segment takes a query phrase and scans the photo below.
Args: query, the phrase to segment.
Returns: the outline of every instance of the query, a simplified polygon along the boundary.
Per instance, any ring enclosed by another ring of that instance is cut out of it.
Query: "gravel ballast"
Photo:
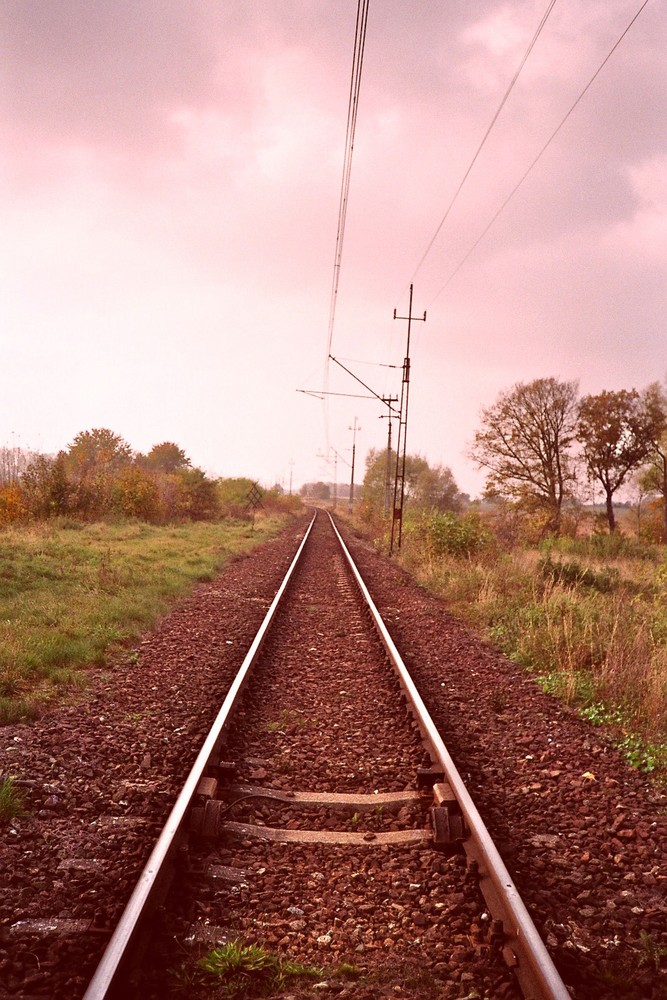
[[[137,655],[127,654],[105,670],[91,670],[89,688],[77,701],[28,726],[8,726],[0,731],[1,772],[18,778],[29,812],[0,829],[0,865],[4,874],[0,911],[0,996],[21,997],[80,997],[120,911],[238,666],[294,553],[308,519],[303,518],[276,539],[228,566],[214,583],[202,585],[143,639]],[[664,793],[628,766],[597,732],[541,691],[526,674],[482,642],[404,574],[343,525],[343,531],[372,594],[575,1000],[655,1000],[666,995],[663,951],[667,950]],[[266,941],[279,949],[291,949],[303,915],[285,912],[291,905],[310,913],[343,906],[346,942],[337,955],[398,952],[444,920],[443,873],[432,869],[432,853],[415,846],[368,852],[356,869],[345,862],[345,848],[327,848],[320,860],[314,846],[243,843],[237,867],[253,874],[245,891],[252,907],[276,905]],[[365,790],[403,788],[412,780],[413,763],[390,749],[389,739],[378,735],[379,751],[360,784],[359,760],[347,759],[331,720],[309,734],[327,748],[326,763],[302,780],[292,762],[295,722],[316,712],[297,714],[275,717],[245,756],[253,760],[239,779],[257,784],[278,744],[287,768],[279,775],[285,787],[328,791]],[[457,911],[448,914],[467,941],[437,972],[458,991],[440,995],[466,996],[465,955],[479,911],[458,858],[440,860],[459,881]],[[355,710],[353,685],[346,680],[322,702],[340,721]],[[308,912],[279,890],[295,864],[308,882]],[[405,922],[387,920],[383,901],[407,890],[416,896]],[[379,893],[361,920],[350,906],[360,879]],[[312,657],[329,676],[340,659],[324,636]],[[264,805],[240,816],[267,823],[275,813]],[[338,639],[345,653],[357,641],[341,624]],[[312,949],[321,957],[336,950],[332,939]]]

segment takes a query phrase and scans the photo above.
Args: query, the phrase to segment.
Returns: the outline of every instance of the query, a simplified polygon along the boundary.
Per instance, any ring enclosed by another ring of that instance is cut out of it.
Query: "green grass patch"
[[[226,562],[276,534],[286,521],[284,514],[257,518],[254,530],[246,521],[196,522],[173,526],[156,526],[140,523],[99,523],[86,525],[54,521],[0,531],[0,725],[28,720],[40,714],[53,699],[62,697],[62,692],[85,683],[85,666],[104,664],[111,648],[133,642],[165,612],[175,600],[193,588],[199,582],[212,580]]]
[[[280,957],[255,944],[244,944],[239,940],[234,940],[213,950],[196,962],[195,969],[184,967],[179,976],[179,985],[186,995],[195,998],[223,997],[238,1000],[245,998],[274,995],[302,980],[322,980],[323,970],[312,966],[307,966],[289,959]]]
[[[13,777],[4,777],[0,779],[0,821],[7,822],[15,817],[19,817],[25,814],[25,806],[23,796],[17,789]]]

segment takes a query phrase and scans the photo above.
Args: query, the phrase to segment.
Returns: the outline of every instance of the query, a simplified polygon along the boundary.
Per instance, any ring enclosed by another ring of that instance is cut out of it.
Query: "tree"
[[[465,497],[460,492],[450,469],[439,464],[431,468],[425,458],[419,455],[407,455],[405,466],[405,497],[415,509],[457,512],[463,508]],[[389,505],[393,500],[393,494],[395,467],[395,452],[390,453],[388,466],[386,450],[371,449],[367,455],[362,497],[365,508],[369,511],[373,510],[378,512],[385,507],[387,500],[387,481],[389,486]]]
[[[122,469],[130,465],[133,455],[131,447],[118,435],[105,427],[79,433],[70,445],[65,455],[66,471],[74,485],[73,506],[84,515],[100,515],[111,509],[113,501],[112,494],[114,480]]]
[[[588,478],[601,484],[605,497],[607,516],[610,532],[614,532],[616,528],[613,500],[614,495],[632,473],[642,465],[654,451],[665,426],[665,415],[653,390],[650,386],[642,395],[636,390],[604,391],[597,395],[589,395],[583,398],[579,407],[578,434]]]
[[[409,487],[408,495],[416,506],[441,512],[459,512],[464,505],[465,495],[460,492],[450,468],[438,464],[432,467],[420,456],[415,456],[414,479],[410,482],[407,475],[408,469],[408,464],[406,455],[406,483]]]
[[[17,485],[23,473],[33,457],[32,453],[23,449],[18,446],[4,446],[0,448],[0,486],[11,485]]]
[[[667,394],[658,383],[652,383],[645,392],[646,398],[653,411],[657,433],[652,443],[652,448],[648,457],[649,465],[639,478],[639,486],[643,491],[657,493],[662,497],[662,540],[667,543]]]
[[[72,486],[67,475],[65,453],[61,451],[55,458],[41,454],[35,455],[24,472],[21,481],[25,505],[28,513],[33,517],[40,518],[65,515],[70,512],[72,504]]]
[[[179,470],[176,476],[178,481],[180,493],[178,514],[192,520],[213,520],[219,515],[219,501],[216,481],[207,478],[205,474],[201,469],[194,467]]]
[[[152,447],[146,456],[141,456],[138,463],[150,471],[161,472],[169,474],[184,468],[191,467],[191,461],[182,449],[172,442],[163,442]]]
[[[154,523],[160,519],[161,509],[159,490],[154,478],[149,475],[142,469],[134,464],[123,468],[114,479],[112,486],[112,501],[114,510],[125,517],[130,517]]]
[[[543,514],[547,531],[559,534],[563,504],[572,494],[575,481],[570,451],[574,438],[577,414],[577,382],[561,382],[554,378],[541,378],[528,383],[518,383],[511,389],[501,394],[495,403],[482,411],[482,428],[476,432],[470,454],[480,467],[487,469],[487,492],[513,501],[522,509]]]
[[[301,487],[300,494],[305,497],[312,497],[313,499],[324,500],[329,500],[331,497],[331,490],[330,485],[320,481],[313,483],[306,483]]]
[[[106,428],[102,428],[78,433],[66,452],[67,465],[73,477],[79,481],[85,481],[102,472],[108,472],[117,470],[131,462],[133,453],[131,447],[118,435]]]

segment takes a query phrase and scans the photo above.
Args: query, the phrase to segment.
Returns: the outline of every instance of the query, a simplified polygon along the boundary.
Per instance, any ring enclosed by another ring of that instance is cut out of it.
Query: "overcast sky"
[[[264,485],[333,478],[333,466],[320,456],[336,448],[340,481],[348,479],[354,416],[358,417],[358,481],[367,449],[386,445],[386,424],[378,403],[330,395],[326,404],[296,390],[365,391],[333,364],[326,382],[327,332],[357,3],[348,0],[0,0],[1,204],[0,443],[55,453],[83,429],[110,427],[139,451],[172,439],[211,474],[256,476]],[[414,325],[408,450],[451,467],[461,488],[476,495],[484,479],[465,455],[483,408],[514,383],[544,376],[579,381],[582,393],[643,386],[664,377],[667,270],[667,12],[664,2],[651,1],[493,227],[451,281],[447,281],[640,8],[639,0],[558,0],[431,253],[414,273],[548,5],[546,0],[371,0],[332,353],[381,394],[399,391],[402,364],[407,324],[391,317],[407,313],[409,281],[414,277],[414,311],[428,320]]]

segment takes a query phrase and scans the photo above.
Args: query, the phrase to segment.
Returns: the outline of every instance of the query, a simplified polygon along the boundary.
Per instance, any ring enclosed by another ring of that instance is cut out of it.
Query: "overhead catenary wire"
[[[331,355],[336,307],[341,266],[348,203],[354,145],[367,26],[369,0],[358,0],[353,61],[351,75],[343,166],[339,205],[335,253],[329,314],[326,358]]]
[[[350,80],[343,168],[340,192],[334,262],[330,300],[325,361],[322,389],[324,429],[327,452],[329,448],[329,412],[328,403],[329,371],[344,240],[356,127],[368,18],[369,0],[358,0],[355,31],[354,48]]]
[[[438,291],[429,304],[429,308],[446,289],[478,247],[529,175],[572,114],[630,30],[650,0],[643,0],[639,8],[591,77],[549,137],[475,241]]]
[[[406,288],[413,284],[416,276],[424,263],[435,243],[472,170],[504,107],[555,5],[556,0],[549,0],[547,7],[519,64],[480,142],[433,235],[414,270]]]

